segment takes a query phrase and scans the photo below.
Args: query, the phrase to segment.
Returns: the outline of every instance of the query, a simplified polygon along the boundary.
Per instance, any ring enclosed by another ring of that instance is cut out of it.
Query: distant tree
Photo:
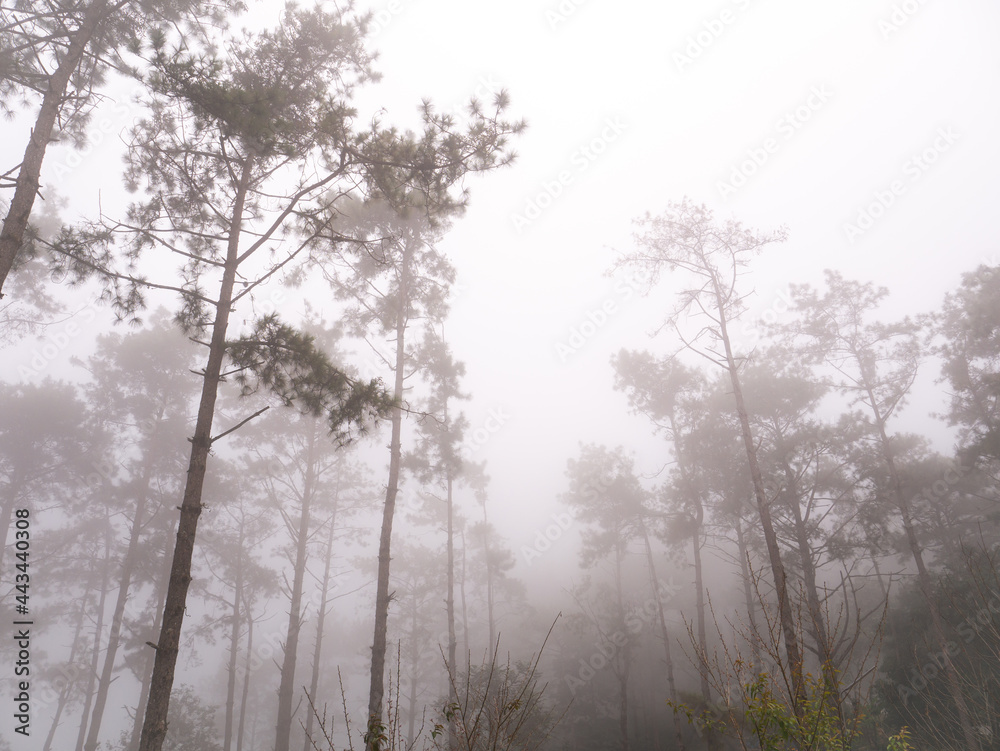
[[[92,419],[74,387],[47,379],[38,384],[0,384],[0,401],[4,406],[0,413],[0,540],[0,565],[9,566],[5,555],[16,508],[26,508],[29,514],[39,512],[45,506],[78,500],[80,479],[97,489],[104,481],[101,470],[111,479],[116,470],[107,463],[101,425]]]
[[[319,683],[323,666],[323,652],[326,618],[331,608],[331,603],[340,595],[334,595],[333,564],[338,534],[346,531],[344,520],[362,510],[370,508],[375,501],[376,491],[367,484],[371,473],[365,465],[350,459],[344,450],[337,455],[339,460],[331,483],[331,495],[327,517],[323,522],[326,526],[326,536],[321,574],[319,578],[319,599],[316,620],[316,633],[311,660],[310,688],[307,695],[316,698],[319,694]],[[311,751],[315,715],[310,712],[307,716],[304,729],[305,733],[303,751]]]
[[[228,646],[226,695],[222,744],[223,751],[232,751],[237,732],[237,695],[240,649],[245,630],[248,638],[253,619],[252,608],[254,603],[274,596],[280,590],[278,573],[265,560],[272,549],[267,544],[274,535],[274,510],[267,502],[261,488],[262,478],[247,465],[245,455],[223,463],[216,473],[216,481],[205,487],[208,504],[219,509],[212,522],[203,535],[203,550],[208,569],[224,588],[222,592],[213,591],[211,595],[219,600],[227,613],[218,625],[227,631]]]
[[[438,696],[441,672],[441,639],[443,626],[440,607],[441,583],[441,571],[445,562],[439,548],[413,544],[396,546],[393,557],[395,562],[393,582],[400,601],[401,615],[398,631],[401,639],[400,660],[400,688],[405,698],[406,732],[407,744],[414,744],[417,739],[420,697],[430,692]]]
[[[832,706],[835,723],[842,738],[855,736],[860,718],[849,709],[860,704],[853,692],[860,683],[853,679],[864,671],[863,624],[869,614],[862,610],[851,572],[861,500],[860,478],[853,475],[852,453],[864,432],[850,414],[835,424],[826,424],[816,414],[830,387],[815,380],[789,353],[779,350],[760,352],[744,374],[745,392],[754,430],[760,441],[759,455],[779,538],[784,544],[801,599],[804,646],[813,652],[819,663],[826,698]],[[833,585],[824,576],[824,569],[830,565],[843,568],[839,576],[833,572]],[[882,611],[877,603],[872,610],[876,615]]]
[[[413,377],[430,363],[420,359],[419,328],[433,325],[445,318],[449,288],[454,278],[454,269],[436,247],[443,229],[430,223],[426,215],[413,208],[401,215],[388,201],[379,199],[352,207],[357,234],[368,242],[365,251],[344,253],[323,269],[337,296],[349,305],[347,316],[353,333],[366,338],[384,338],[392,348],[392,353],[381,358],[393,377],[389,466],[380,536],[370,688],[368,748],[375,748],[382,716],[390,594],[389,590],[392,528],[403,466],[402,434],[404,411],[409,407],[404,394],[411,386]],[[451,389],[457,375],[452,364],[450,373],[440,374],[449,383],[441,388]],[[453,448],[445,447],[442,461],[453,464],[457,458]],[[373,343],[373,352],[381,351]]]
[[[446,568],[447,668],[457,670],[457,641],[455,611],[455,515],[454,498],[455,486],[463,471],[468,469],[459,454],[459,448],[467,422],[462,414],[455,415],[453,400],[467,398],[460,390],[459,382],[465,372],[464,364],[456,361],[445,341],[430,328],[420,349],[419,357],[429,376],[431,391],[425,406],[426,413],[418,423],[419,438],[416,449],[407,457],[406,462],[428,488],[426,496],[435,505],[443,504],[445,512]],[[411,693],[411,707],[409,737],[413,743],[413,705],[414,689]],[[458,700],[451,686],[448,704],[453,704]],[[455,723],[449,721],[449,737],[455,738]],[[489,603],[489,614],[492,626],[492,597]]]
[[[613,646],[614,654],[609,661],[618,681],[620,743],[624,751],[629,749],[629,681],[632,664],[633,650],[626,626],[627,615],[624,568],[628,545],[638,532],[637,521],[642,518],[643,500],[647,492],[636,477],[633,462],[621,449],[611,450],[602,446],[586,445],[581,448],[579,459],[569,459],[567,470],[569,489],[564,499],[578,519],[588,526],[582,536],[581,562],[588,567],[607,557],[612,557],[613,581],[611,605],[613,634],[602,634],[604,641]]]
[[[957,748],[963,741],[963,729],[950,694],[948,682],[942,675],[942,659],[934,624],[920,584],[911,582],[905,584],[890,613],[877,684],[877,704],[884,727],[909,726],[913,732],[916,747],[931,749]],[[1000,716],[996,711],[1000,696],[1000,618],[997,612],[996,593],[1000,584],[1000,563],[995,550],[968,548],[963,559],[956,558],[932,575],[932,593],[942,617],[950,653],[967,701],[974,710],[977,722],[976,728],[984,748],[993,748],[1000,729]]]
[[[123,476],[114,492],[127,526],[127,542],[120,558],[120,570],[114,607],[84,751],[96,751],[109,691],[113,679],[123,628],[132,625],[125,623],[126,606],[134,579],[140,572],[140,558],[147,550],[142,544],[143,537],[160,532],[154,524],[162,519],[162,498],[168,490],[172,491],[183,464],[184,432],[187,428],[192,390],[189,383],[178,381],[176,374],[185,370],[194,358],[191,345],[161,316],[151,328],[125,336],[105,335],[99,338],[97,351],[86,363],[93,379],[86,391],[92,408],[113,424],[117,451]]]
[[[960,679],[948,652],[944,622],[933,593],[932,579],[927,567],[912,508],[903,490],[903,478],[899,466],[899,445],[889,433],[889,421],[906,401],[920,365],[920,324],[907,318],[891,324],[872,322],[870,317],[888,294],[888,289],[844,279],[838,272],[826,270],[826,289],[821,293],[807,285],[792,285],[794,319],[783,327],[793,346],[831,367],[836,375],[836,386],[849,397],[852,406],[861,404],[867,412],[869,434],[876,446],[888,476],[890,496],[902,523],[910,553],[916,566],[918,584],[923,593],[939,648],[943,654],[943,668],[961,725],[966,746],[971,751],[979,751],[980,741],[962,691]]]
[[[693,540],[692,550],[695,569],[696,625],[699,651],[702,656],[707,655],[706,615],[702,560],[703,534],[705,513],[700,490],[693,477],[700,462],[691,462],[692,450],[687,444],[692,426],[684,411],[685,401],[700,401],[696,392],[700,391],[695,372],[675,360],[659,360],[650,353],[621,350],[612,360],[615,373],[615,387],[625,392],[633,411],[644,415],[670,439],[677,470],[676,483],[665,492],[675,491],[683,519],[675,519],[674,527],[688,527],[688,538]],[[647,526],[648,513],[644,510],[638,519],[657,607],[664,649],[670,699],[676,708],[680,703],[675,681],[673,660],[660,593],[660,583],[656,571]],[[707,705],[711,702],[711,692],[706,671],[700,668],[702,698]],[[679,713],[675,711],[673,715],[675,738],[679,749],[685,749]],[[714,735],[707,740],[714,745]]]
[[[941,337],[936,351],[944,358],[942,375],[951,387],[951,402],[948,417],[951,424],[959,426],[960,449],[967,461],[1000,462],[1000,267],[980,266],[976,271],[963,275],[961,286],[947,295],[941,310],[934,319],[934,331]]]
[[[337,445],[328,439],[326,425],[316,417],[290,414],[283,411],[272,414],[251,429],[246,439],[253,459],[250,463],[250,471],[264,487],[272,514],[280,515],[289,543],[285,551],[289,564],[285,577],[289,601],[278,695],[275,748],[279,751],[287,751],[290,745],[298,685],[295,679],[302,627],[306,618],[316,616],[316,610],[306,613],[306,589],[311,542],[328,517],[336,515],[340,499],[338,486],[342,478],[343,453]]]
[[[616,268],[632,268],[647,274],[652,287],[666,271],[681,271],[694,285],[679,292],[679,301],[667,321],[686,348],[724,369],[730,380],[756,503],[757,513],[777,594],[779,615],[790,676],[792,705],[797,715],[806,697],[802,668],[802,656],[783,563],[757,455],[757,443],[751,427],[741,384],[743,358],[739,356],[730,331],[731,324],[745,309],[746,294],[738,284],[751,259],[768,245],[785,239],[785,232],[764,233],[751,230],[734,220],[717,224],[709,208],[694,205],[686,199],[670,205],[660,216],[648,216],[636,222],[643,232],[636,235],[637,249],[618,260]],[[691,310],[708,322],[694,335],[686,333],[680,325],[682,317]]]

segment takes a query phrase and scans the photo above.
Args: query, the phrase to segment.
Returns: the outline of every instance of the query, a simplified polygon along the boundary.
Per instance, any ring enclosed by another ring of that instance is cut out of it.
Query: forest
[[[494,269],[510,307],[473,317],[468,300],[494,291],[467,286],[470,251],[452,251],[481,192],[517,166],[540,113],[480,76],[474,95],[451,108],[406,92],[411,119],[382,106],[378,51],[402,5],[367,11],[350,2],[227,7],[195,0],[165,2],[4,2],[0,19],[0,95],[5,116],[0,248],[0,751],[570,751],[901,751],[1000,748],[1000,265],[984,241],[979,262],[949,271],[947,292],[902,312],[896,289],[817,252],[818,271],[774,286],[763,263],[797,242],[794,226],[742,218],[721,200],[667,194],[614,230],[620,240],[571,311],[546,308],[559,325],[512,312],[524,303]],[[607,115],[541,187],[525,188],[505,222],[516,237],[531,233],[629,133],[629,120]],[[511,392],[476,394],[491,349],[516,360],[540,345],[547,360],[514,380],[553,409],[527,409]],[[891,182],[846,229],[851,245],[911,194]],[[813,86],[805,105],[782,117],[790,139],[837,101],[838,89]],[[782,154],[771,137],[751,149],[721,199]],[[919,159],[903,166],[917,181],[960,140],[942,126]],[[738,18],[724,9],[683,50],[692,66]],[[599,251],[567,245],[546,285],[574,287],[571,267]],[[548,263],[514,251],[494,262],[542,277]],[[540,17],[555,28],[588,9],[561,2]],[[599,384],[600,410],[587,399],[582,369]],[[80,181],[76,204],[57,193],[63,178]],[[581,421],[559,425],[564,395]],[[615,338],[633,312],[643,325]]]

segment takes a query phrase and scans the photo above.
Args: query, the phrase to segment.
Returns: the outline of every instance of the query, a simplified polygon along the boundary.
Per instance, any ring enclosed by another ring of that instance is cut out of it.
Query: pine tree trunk
[[[148,702],[138,751],[161,751],[167,729],[168,710],[185,611],[187,591],[191,580],[191,570],[196,532],[202,508],[202,493],[212,441],[211,434],[222,367],[226,352],[226,337],[238,264],[239,246],[244,206],[253,164],[253,156],[247,156],[243,164],[228,239],[227,253],[216,311],[208,357],[203,378],[203,387],[194,432],[187,479],[182,502],[161,630],[155,649],[154,665]]]
[[[142,733],[142,722],[146,707],[146,701],[149,697],[149,685],[153,678],[153,655],[144,652],[139,658],[144,665],[139,692],[139,700],[135,706],[135,717],[132,723],[132,734],[128,746],[128,751],[136,751],[139,747],[139,739]],[[165,551],[163,555],[163,569],[153,586],[153,591],[156,598],[156,606],[152,629],[152,633],[159,633],[163,620],[163,607],[167,601],[167,583],[170,579],[170,557]],[[175,530],[172,525],[165,537],[168,541]]]
[[[788,462],[783,460],[782,467],[788,487],[788,500],[795,529],[796,542],[802,562],[803,579],[812,628],[812,635],[820,660],[826,690],[833,704],[841,733],[846,734],[847,728],[844,715],[840,684],[838,679],[831,640],[818,591],[817,579],[812,550],[801,511],[799,500],[801,496],[794,473]]]
[[[94,0],[86,11],[81,25],[73,35],[66,53],[48,80],[48,84],[22,159],[12,198],[0,234],[0,299],[3,286],[23,245],[24,239],[34,202],[40,186],[39,182],[42,164],[72,76],[79,66],[87,47],[101,22],[108,4],[108,0]]]
[[[302,623],[301,603],[308,548],[311,504],[315,486],[315,454],[316,424],[309,423],[300,519],[296,539],[296,551],[288,623],[278,696],[278,710],[274,751],[289,751],[293,714],[293,702],[295,690],[294,680],[299,636]]]
[[[805,708],[806,694],[803,672],[803,662],[795,626],[795,620],[788,592],[786,574],[781,557],[770,509],[757,456],[757,450],[750,424],[738,370],[729,334],[723,293],[717,278],[713,273],[711,277],[719,315],[720,335],[723,343],[728,371],[741,428],[741,432],[752,481],[757,509],[778,600],[779,622],[783,634],[795,716],[801,719]]]
[[[407,736],[409,748],[413,746],[414,742],[418,679],[419,665],[419,653],[417,647],[418,614],[415,591],[410,603],[411,636],[410,653],[410,687],[408,695],[408,719]]]
[[[485,499],[483,503],[484,527],[484,558],[486,566],[487,582],[487,608],[490,648],[495,655],[497,648],[498,650],[495,619],[495,578],[488,534],[489,525]]]
[[[318,613],[310,682],[310,696],[313,702],[317,701],[326,613],[329,601],[328,597],[330,584],[335,525],[339,502],[339,483],[334,498],[334,505],[329,524],[328,538],[326,542],[324,572],[321,587],[319,609]],[[314,724],[314,713],[310,711],[306,719],[303,751],[310,751],[312,745],[310,740]]]
[[[695,508],[694,527],[692,535],[696,601],[696,623],[700,665],[698,667],[701,693],[707,709],[711,704],[712,698],[708,670],[708,651],[706,629],[706,613],[704,592],[703,571],[701,555],[701,529],[704,522],[704,511],[702,502],[690,479],[686,456],[676,421],[675,413],[671,412],[668,416],[670,432],[673,437],[676,456],[682,481],[685,487],[690,488],[692,493],[691,502]],[[714,751],[718,746],[716,735],[710,728],[706,731],[706,741],[709,751]]]
[[[91,662],[91,668],[85,695],[85,701],[75,749],[82,750],[86,735],[90,710],[94,696],[94,686],[97,676],[102,641],[104,616],[109,588],[111,551],[110,528],[109,520],[105,533],[105,558],[103,562],[101,592],[98,604],[97,619],[95,626],[94,645]]]
[[[450,708],[457,704],[457,640],[455,618],[455,601],[454,594],[455,576],[454,543],[453,479],[449,468],[447,480],[447,581],[446,612],[448,624],[448,702]],[[456,742],[456,725],[453,713],[448,720],[448,748],[454,750]]]
[[[460,594],[463,628],[463,657],[464,661],[463,670],[466,675],[471,666],[471,657],[466,592],[466,544],[464,526],[461,531],[462,556]]]
[[[663,643],[668,691],[673,710],[672,716],[677,751],[685,751],[679,705],[679,698],[677,693],[669,634],[666,623],[658,576],[656,572],[652,549],[644,516],[639,516],[639,522],[644,544],[654,601],[657,608],[658,622]]]
[[[710,705],[712,700],[711,688],[708,677],[708,654],[705,599],[701,550],[702,545],[701,536],[701,522],[697,519],[692,537],[693,555],[695,578],[696,610],[698,648],[700,652],[699,661],[702,663],[699,670],[700,678],[700,689],[706,706]]]
[[[237,556],[234,586],[234,597],[231,613],[229,659],[227,669],[227,688],[223,745],[223,751],[231,751],[233,738],[235,706],[236,683],[238,666],[239,638],[240,630],[242,625],[241,606],[243,598],[243,551],[245,535],[245,518],[241,518],[237,544]]]
[[[408,298],[408,254],[404,252],[398,298],[398,308],[396,324],[396,349],[394,365],[395,373],[393,394],[395,402],[391,417],[390,461],[381,529],[378,559],[378,574],[370,683],[368,732],[366,736],[367,751],[378,751],[377,733],[372,731],[382,723],[386,645],[389,606],[391,595],[389,591],[391,538],[395,504],[400,479],[401,447],[402,404],[404,385],[405,345],[406,322],[405,309]]]
[[[760,640],[760,633],[756,619],[757,602],[754,596],[749,566],[749,550],[744,534],[742,517],[738,516],[736,522],[737,543],[740,561],[741,575],[748,620],[751,632],[749,641],[753,660],[754,674],[759,673],[763,665]]]
[[[626,634],[626,639],[620,651],[620,669],[615,671],[619,682],[619,726],[621,747],[622,751],[630,751],[628,719],[629,715],[628,694],[631,660],[630,642]],[[619,537],[615,547],[615,575],[616,597],[619,623],[623,626],[626,622],[624,602],[622,569],[623,545],[621,538],[621,530],[616,530]]]
[[[883,575],[878,564],[877,558],[872,550],[871,559],[876,576],[877,583],[878,583],[883,601],[888,598],[888,590],[884,581]]]
[[[128,747],[129,751],[137,751],[140,738],[151,681],[153,665],[153,655],[146,653],[139,656],[144,665],[139,698],[136,707],[132,731]],[[164,551],[163,560],[163,568],[157,580],[154,584],[154,590],[156,602],[154,622],[151,629],[152,633],[158,633],[162,624],[162,616],[164,609],[170,572],[171,558]],[[173,525],[165,537],[168,541],[175,530]]]
[[[74,670],[77,651],[82,638],[85,616],[89,611],[91,593],[95,583],[95,574],[91,572],[84,595],[80,600],[70,653],[67,663],[70,672]],[[55,734],[59,725],[62,714],[69,699],[71,691],[74,687],[74,682],[64,673],[65,682],[60,691],[55,713],[43,746],[43,751],[50,751]]]
[[[248,614],[247,620],[248,624],[247,650],[246,654],[241,698],[239,719],[237,728],[236,743],[236,751],[242,751],[245,731],[245,726],[253,652],[253,633],[254,621],[252,616]]]

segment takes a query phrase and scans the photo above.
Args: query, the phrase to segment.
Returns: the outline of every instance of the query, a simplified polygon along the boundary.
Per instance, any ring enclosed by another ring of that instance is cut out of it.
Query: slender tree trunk
[[[696,626],[701,665],[699,670],[700,678],[700,689],[704,700],[707,706],[711,704],[712,698],[711,688],[708,678],[708,654],[705,598],[701,549],[702,545],[701,536],[701,521],[697,519],[692,537],[694,569],[695,574],[696,614]]]
[[[782,561],[761,471],[758,463],[756,446],[750,425],[737,365],[730,340],[723,293],[717,278],[713,272],[712,280],[719,316],[720,333],[725,352],[727,367],[731,383],[756,500],[757,509],[778,600],[779,620],[784,639],[785,650],[790,675],[794,713],[801,719],[805,708],[806,694],[803,672],[803,662],[795,626],[795,620],[787,590],[786,572]]]
[[[692,542],[695,574],[696,610],[698,647],[700,652],[699,660],[703,663],[699,666],[700,684],[700,690],[705,703],[706,711],[710,710],[713,701],[709,675],[705,593],[702,557],[702,537],[701,532],[704,516],[702,506],[699,498],[696,502],[696,516]],[[719,746],[718,738],[712,727],[706,727],[705,732],[706,745],[709,751],[716,751]]]
[[[465,662],[463,666],[466,672],[470,669],[471,658],[466,591],[466,564],[467,560],[466,549],[465,531],[463,526],[461,532],[462,552],[460,594],[462,614],[463,630],[463,654]]]
[[[160,406],[145,452],[143,471],[140,481],[138,496],[126,551],[122,564],[122,569],[104,662],[98,685],[90,726],[83,751],[96,751],[104,712],[112,679],[131,582],[139,557],[139,544],[146,507],[148,502],[154,462],[153,450],[158,426],[164,415],[164,407]]]
[[[95,584],[95,573],[91,571],[85,593],[79,604],[70,654],[67,662],[68,672],[76,670],[75,660],[82,637],[86,613],[88,612],[91,600],[91,593]],[[65,682],[60,691],[55,713],[43,746],[43,751],[50,751],[61,717],[69,698],[71,691],[75,687],[75,682],[71,680],[69,675],[63,674]]]
[[[301,511],[296,541],[296,548],[287,632],[278,695],[278,709],[276,731],[275,751],[289,751],[293,714],[293,702],[295,690],[294,679],[299,638],[302,622],[301,603],[308,548],[311,504],[316,480],[315,471],[315,454],[316,424],[309,424],[307,442]]]
[[[139,656],[144,665],[139,698],[136,707],[129,747],[129,751],[137,751],[151,682],[153,665],[153,656],[147,653]],[[162,616],[165,604],[171,565],[171,557],[165,552],[163,556],[163,568],[155,584],[154,592],[156,601],[154,621],[151,631],[158,634],[162,624]],[[173,525],[165,537],[169,540],[174,531]]]
[[[102,641],[104,616],[109,588],[111,552],[111,533],[110,522],[108,522],[105,534],[105,558],[103,562],[101,592],[98,604],[97,619],[95,626],[94,645],[91,662],[91,666],[85,696],[85,701],[75,749],[82,749],[85,740],[90,710],[94,696],[94,686],[97,676]]]
[[[231,751],[233,739],[236,685],[238,665],[239,639],[242,625],[241,608],[243,597],[243,552],[245,536],[245,517],[241,517],[237,545],[237,556],[234,586],[234,598],[231,612],[229,661],[227,668],[227,688],[223,745],[224,751]]]
[[[628,690],[631,662],[630,641],[627,636],[620,652],[620,669],[615,671],[618,677],[620,697],[619,704],[619,719],[620,741],[622,751],[630,751],[628,722],[629,718]],[[619,537],[615,547],[615,574],[616,596],[619,623],[624,626],[626,622],[623,591],[622,560],[624,552],[621,538],[622,530],[616,530]]]
[[[239,246],[244,206],[253,164],[253,156],[247,156],[243,164],[229,232],[227,254],[213,328],[208,358],[203,377],[203,386],[192,443],[190,461],[181,508],[160,636],[155,647],[155,656],[150,692],[138,751],[161,751],[167,728],[167,716],[185,611],[187,591],[191,580],[191,566],[198,523],[202,508],[202,492],[212,440],[212,429],[217,395],[226,349],[226,337],[238,264]]]
[[[236,739],[236,751],[242,751],[243,746],[245,726],[251,671],[253,652],[253,633],[254,621],[252,615],[247,615],[248,627],[247,648],[241,697],[240,711]]]
[[[317,616],[316,637],[314,645],[310,683],[310,696],[314,702],[317,700],[325,622],[329,600],[329,592],[336,518],[339,502],[339,484],[335,494],[333,511],[329,523],[329,528],[325,551],[324,572],[321,587],[319,611]],[[311,751],[311,738],[314,722],[314,716],[311,710],[306,717],[305,734],[303,751]]]
[[[388,612],[391,595],[389,588],[391,539],[395,502],[399,484],[401,455],[402,402],[404,386],[405,344],[406,322],[405,308],[408,297],[408,254],[404,253],[398,299],[398,310],[396,322],[396,341],[394,391],[395,405],[392,409],[389,472],[383,514],[378,559],[378,573],[369,701],[369,731],[366,735],[366,744],[369,751],[378,751],[377,733],[372,732],[376,725],[381,725],[384,693],[384,681]]]
[[[763,665],[760,640],[760,633],[756,619],[756,598],[754,597],[749,566],[749,550],[743,528],[743,519],[738,516],[736,522],[737,540],[744,594],[749,625],[751,630],[750,644],[755,674],[761,670]]]
[[[886,586],[876,557],[873,550],[872,552],[871,559],[876,576],[876,579],[879,586],[883,601],[888,598],[888,590]]]
[[[449,467],[447,481],[447,579],[446,612],[448,624],[448,700],[449,706],[454,706],[457,702],[457,640],[455,618],[455,606],[454,589],[455,581],[454,536],[453,477]],[[456,742],[456,726],[454,715],[450,714],[448,721],[448,743],[449,749],[454,749]],[[445,419],[447,422],[447,402],[445,408]]]
[[[3,297],[2,288],[22,247],[32,208],[40,185],[39,180],[46,149],[50,141],[71,77],[78,68],[88,45],[96,32],[107,9],[108,0],[94,0],[87,9],[81,24],[70,40],[69,46],[54,72],[49,77],[46,90],[23,156],[11,201],[0,234],[0,298]]]
[[[698,668],[701,693],[707,709],[711,705],[712,697],[708,669],[708,650],[706,628],[706,615],[705,598],[701,552],[702,545],[701,532],[704,521],[704,508],[698,492],[690,478],[686,454],[673,410],[668,418],[682,481],[692,494],[690,499],[695,511],[692,538],[695,575],[696,611],[696,624],[700,664]],[[706,742],[710,751],[715,751],[718,745],[716,734],[709,728],[706,732]]]
[[[416,599],[416,588],[414,588],[413,596],[410,603],[411,629],[410,660],[410,687],[408,695],[408,718],[407,737],[409,746],[412,746],[414,742],[418,679],[418,670],[419,652],[417,645],[418,613]]]
[[[654,600],[657,608],[658,622],[664,647],[665,664],[669,695],[673,710],[672,715],[677,751],[685,751],[679,707],[679,700],[676,686],[669,634],[666,622],[659,581],[656,571],[653,553],[644,516],[639,516],[640,529],[643,539]]]
[[[495,575],[489,540],[489,525],[485,499],[483,503],[484,527],[484,556],[487,578],[487,611],[491,650],[497,650],[497,642],[495,615]]]
[[[801,494],[793,471],[788,462],[783,459],[782,466],[788,489],[788,502],[792,516],[796,541],[802,563],[803,579],[813,638],[821,664],[826,691],[833,703],[841,733],[846,737],[847,726],[843,712],[843,703],[831,641],[832,637],[828,630],[818,590],[816,571],[813,559],[813,552],[801,511],[800,502]]]

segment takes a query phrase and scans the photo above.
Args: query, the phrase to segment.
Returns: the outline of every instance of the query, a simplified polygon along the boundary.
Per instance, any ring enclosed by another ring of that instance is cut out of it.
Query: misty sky
[[[499,86],[510,91],[513,113],[529,120],[513,167],[468,181],[472,206],[443,242],[458,269],[459,283],[446,335],[469,371],[465,385],[473,398],[465,408],[473,429],[499,426],[473,457],[488,460],[494,518],[517,552],[546,521],[565,485],[565,462],[580,441],[627,445],[638,452],[642,472],[655,472],[664,460],[643,419],[627,416],[624,396],[613,391],[609,356],[623,346],[672,352],[676,342],[648,337],[671,305],[669,283],[644,300],[632,280],[603,277],[618,251],[629,251],[632,219],[686,195],[754,228],[789,227],[790,240],[761,258],[751,282],[757,291],[749,321],[777,308],[789,282],[818,281],[825,267],[891,287],[890,315],[931,311],[965,271],[998,259],[993,210],[1000,200],[995,171],[1000,164],[998,92],[1000,8],[984,0],[810,3],[775,0],[663,4],[590,0],[475,4],[453,0],[395,0],[371,5],[382,81],[358,92],[362,118],[384,107],[386,120],[415,127],[422,97],[458,114],[471,95],[488,101]],[[110,123],[105,136],[71,164],[68,148],[53,148],[42,175],[51,199],[66,198],[65,217],[91,216],[123,194],[118,185],[119,134],[137,112],[124,90],[98,110]],[[938,408],[933,372],[927,372],[901,426],[926,424],[928,412]],[[28,341],[2,359],[0,376],[12,381],[35,345]],[[602,322],[578,349],[570,337],[595,317]],[[19,148],[26,122],[4,126]],[[257,11],[256,24],[277,19],[277,10]],[[66,363],[53,362],[51,375],[68,374]]]

